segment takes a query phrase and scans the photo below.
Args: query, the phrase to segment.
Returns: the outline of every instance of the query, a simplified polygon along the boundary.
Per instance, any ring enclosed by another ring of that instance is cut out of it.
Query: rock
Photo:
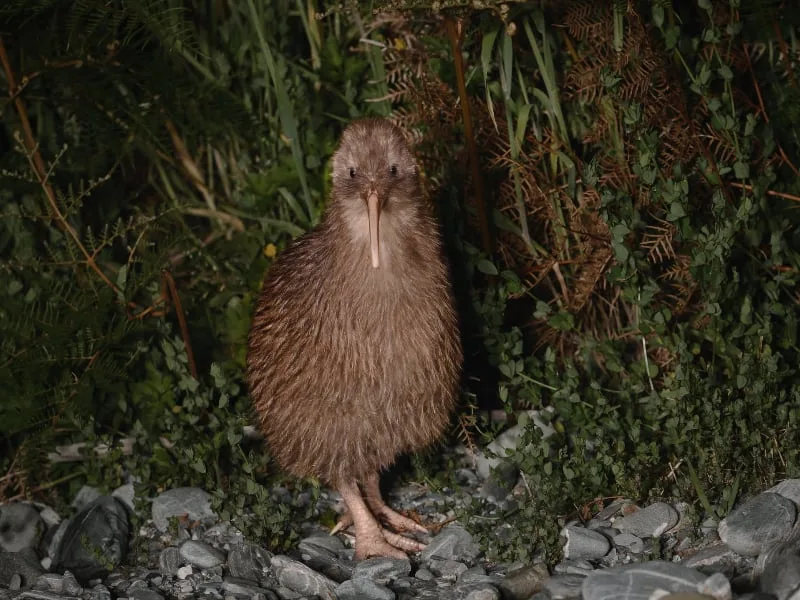
[[[554,575],[544,581],[542,587],[550,600],[581,600],[582,586],[586,578],[579,575]]]
[[[103,495],[101,491],[93,486],[83,485],[73,499],[71,506],[79,512],[84,508],[94,502]]]
[[[261,594],[265,596],[271,595],[271,590],[255,585],[252,580],[229,576],[224,578],[221,587],[222,591],[226,593],[241,596],[251,597],[257,594]]]
[[[203,542],[190,540],[183,543],[180,548],[180,556],[187,562],[195,566],[205,569],[217,566],[225,563],[226,558],[225,553]]]
[[[697,591],[702,594],[709,596],[715,600],[732,600],[733,595],[730,582],[722,573],[714,573],[699,585]]]
[[[520,414],[519,422],[496,437],[487,447],[487,452],[477,451],[472,456],[478,475],[484,482],[481,491],[481,495],[501,500],[509,494],[517,480],[518,474],[517,468],[506,459],[507,454],[516,450],[519,439],[527,426],[528,421],[533,420],[534,424],[541,430],[544,438],[549,437],[555,430],[541,418],[539,411],[533,410]]]
[[[12,553],[0,551],[0,586],[10,586],[11,581],[13,576],[17,575],[19,578],[19,583],[20,587],[32,587],[42,573],[42,569],[35,551],[31,548],[23,548],[21,551]]]
[[[562,534],[566,539],[563,548],[563,552],[564,558],[579,559],[594,559],[599,558],[607,554],[612,545],[609,541],[603,534],[586,528],[572,525],[568,525],[562,530]]]
[[[481,566],[479,565],[468,569],[459,577],[458,582],[459,584],[480,583],[492,583],[492,578],[486,574],[486,570]]]
[[[111,495],[124,504],[132,515],[135,511],[134,503],[135,499],[135,491],[133,482],[122,485],[114,490]]]
[[[183,487],[165,491],[155,498],[152,505],[152,516],[154,523],[159,530],[163,532],[167,531],[170,517],[186,517],[191,521],[212,522],[216,520],[217,516],[212,510],[210,505],[211,495],[201,489],[193,487]]]
[[[679,520],[679,514],[671,505],[661,502],[657,502],[629,515],[614,520],[614,527],[623,532],[628,532],[643,538],[658,537],[675,526]]]
[[[149,589],[145,588],[143,589],[135,589],[128,592],[129,596],[132,600],[164,600],[164,596],[156,591]]]
[[[541,590],[542,582],[549,577],[546,565],[539,563],[524,566],[508,572],[505,578],[497,578],[494,585],[501,590],[505,599],[509,600],[528,600],[532,595]]]
[[[305,538],[298,544],[302,560],[313,569],[338,582],[342,582],[353,577],[355,565],[352,561],[340,558],[345,551],[344,546],[337,536],[324,536]]]
[[[44,524],[37,509],[32,505],[22,502],[18,502],[0,506],[0,550],[8,552],[18,552],[26,548],[36,548],[42,537],[44,530]]]
[[[790,532],[797,515],[797,507],[792,501],[776,493],[764,492],[752,498],[732,511],[719,525],[718,532],[721,539],[734,551],[745,556],[756,556],[766,548]]]
[[[90,593],[89,600],[111,600],[111,594],[109,590],[105,585],[101,584],[96,584],[92,589]]]
[[[83,588],[77,580],[75,576],[69,571],[65,571],[62,580],[62,590],[65,595],[72,596],[80,596],[83,592]]]
[[[787,479],[780,482],[765,492],[770,493],[775,493],[793,501],[796,505],[800,506],[800,479]]]
[[[456,586],[453,590],[455,596],[460,599],[471,600],[500,600],[501,596],[497,588],[487,583],[471,583]]]
[[[743,560],[726,545],[720,541],[698,551],[684,559],[681,564],[689,568],[693,568],[705,573],[720,572],[724,574],[728,577],[732,577],[737,571],[737,565]]]
[[[644,550],[644,543],[642,539],[628,532],[624,532],[617,535],[613,538],[613,542],[616,547],[624,549],[634,554],[641,554]]]
[[[337,583],[330,579],[314,571],[302,563],[283,555],[277,555],[271,558],[271,565],[281,585],[303,595],[318,595],[324,600],[335,600],[336,596],[334,592],[337,587]]]
[[[63,575],[52,573],[44,573],[36,579],[33,588],[39,590],[44,591],[48,591],[60,594],[63,592]]]
[[[229,551],[227,561],[230,575],[237,578],[247,579],[256,582],[260,582],[267,572],[270,566],[271,553],[255,544],[249,543],[235,546]]]
[[[659,560],[646,563],[624,565],[593,572],[584,579],[581,590],[584,600],[607,600],[611,598],[622,600],[650,600],[654,592],[661,590],[674,593],[687,592],[696,592],[699,585],[705,581],[706,577],[700,573],[681,565]]]
[[[387,558],[380,557],[378,558],[370,558],[357,563],[353,572],[353,578],[366,578],[382,585],[385,585],[392,582],[399,577],[409,575],[411,571],[411,565],[409,559]]]
[[[110,496],[101,496],[78,512],[70,521],[65,530],[54,561],[58,570],[69,570],[82,582],[103,576],[124,561],[128,547],[129,525],[127,511],[122,503]]]
[[[394,600],[397,596],[392,590],[369,579],[362,578],[352,579],[341,584],[336,590],[336,597],[340,600]]]
[[[587,560],[565,560],[555,565],[554,572],[558,574],[569,574],[586,576],[594,570],[593,565]]]
[[[22,576],[18,573],[14,573],[11,577],[7,587],[11,591],[19,591],[22,586]]]
[[[208,528],[202,535],[202,540],[216,547],[227,548],[244,545],[245,541],[243,533],[236,527],[231,522],[225,521],[216,524]]]
[[[772,594],[780,600],[800,600],[800,557],[796,554],[780,554],[766,564],[760,577],[760,587],[763,592]]]
[[[432,558],[465,562],[470,562],[474,560],[480,555],[481,551],[469,533],[462,526],[451,524],[442,529],[431,541],[422,552],[420,557],[422,562],[427,562]]]
[[[431,558],[428,563],[428,567],[434,574],[447,581],[454,582],[463,574],[467,571],[468,567],[463,563],[452,560],[447,560],[436,558]]]
[[[159,569],[163,576],[175,576],[183,563],[183,559],[179,548],[172,546],[162,549],[159,555]]]
[[[430,581],[434,579],[435,575],[428,569],[423,566],[416,571],[415,576],[418,579],[424,581]]]

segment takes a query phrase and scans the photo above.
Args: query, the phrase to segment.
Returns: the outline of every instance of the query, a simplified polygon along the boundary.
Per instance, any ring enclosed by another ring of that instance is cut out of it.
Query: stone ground
[[[351,537],[346,533],[331,537],[315,520],[303,524],[304,539],[287,555],[273,554],[212,513],[209,494],[197,488],[170,489],[152,500],[151,513],[137,535],[145,554],[142,565],[131,567],[128,549],[134,486],[126,485],[107,496],[85,487],[74,501],[78,513],[66,520],[44,505],[21,503],[0,506],[0,600],[111,600],[116,597],[137,600],[189,599],[222,600],[391,600],[430,599],[453,600],[531,600],[564,599],[604,600],[695,599],[800,600],[800,479],[785,481],[744,501],[720,523],[708,521],[698,528],[688,521],[685,504],[657,502],[642,508],[626,500],[615,501],[586,522],[569,522],[562,531],[564,558],[551,572],[541,562],[500,564],[486,560],[484,550],[458,522],[451,522],[426,540],[427,550],[406,560],[376,558],[354,563]],[[396,508],[420,514],[426,522],[444,522],[453,518],[452,507],[479,495],[503,508],[514,496],[488,476],[491,467],[504,473],[508,485],[517,475],[483,456],[469,458],[462,448],[457,476],[463,487],[449,498],[412,484],[393,489],[387,500]],[[323,491],[317,510],[339,507],[337,494]],[[274,489],[276,497],[295,502],[284,488]],[[647,560],[658,550],[674,560]]]

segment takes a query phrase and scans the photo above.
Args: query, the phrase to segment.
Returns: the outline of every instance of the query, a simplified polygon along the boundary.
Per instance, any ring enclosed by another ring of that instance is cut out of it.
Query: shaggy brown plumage
[[[294,242],[278,259],[268,273],[256,309],[249,340],[247,378],[254,404],[271,450],[284,469],[297,476],[315,476],[339,490],[349,510],[336,529],[355,524],[357,558],[373,555],[403,556],[399,550],[419,550],[422,544],[379,527],[375,515],[399,530],[422,527],[388,508],[379,497],[378,472],[393,463],[399,454],[424,448],[442,433],[455,402],[462,359],[455,308],[433,209],[422,195],[416,163],[400,131],[385,119],[367,119],[353,122],[344,132],[333,158],[333,189],[331,202],[319,226]]]

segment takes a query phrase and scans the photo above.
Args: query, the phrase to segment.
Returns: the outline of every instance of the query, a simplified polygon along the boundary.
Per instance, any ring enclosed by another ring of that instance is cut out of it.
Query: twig
[[[778,197],[796,202],[800,202],[800,196],[790,194],[771,190],[766,190],[765,193],[771,196]],[[731,186],[736,188],[741,189],[752,192],[754,187],[752,185],[735,182],[730,182]]]
[[[757,80],[748,51],[745,48],[743,53],[746,59],[749,70],[758,101],[759,109],[764,118],[765,122],[769,123],[770,121]],[[794,172],[795,176],[800,176],[800,171],[790,160],[780,144],[776,140],[776,144],[779,153],[785,164]]]
[[[479,168],[477,148],[474,134],[473,123],[465,81],[461,42],[463,37],[463,25],[461,21],[457,21],[450,17],[445,17],[445,24],[453,55],[458,92],[462,109],[462,115],[464,123],[464,132],[472,174],[478,218],[480,226],[482,242],[484,251],[490,257],[493,253],[482,179]]]
[[[197,369],[190,340],[188,328],[182,306],[174,280],[169,271],[165,270],[161,272],[167,286],[174,305],[186,351],[190,369],[192,376],[197,380],[199,380]]]
[[[21,123],[23,139],[26,150],[26,155],[40,185],[45,193],[51,215],[55,218],[57,226],[71,237],[85,259],[86,264],[97,274],[106,285],[112,289],[119,298],[123,297],[122,291],[103,273],[92,256],[83,245],[77,232],[69,223],[59,208],[55,192],[48,179],[48,172],[32,132],[26,109],[21,97],[15,93],[17,88],[14,74],[5,47],[2,37],[0,37],[0,61],[5,72],[9,87],[9,97],[12,98]],[[132,307],[136,307],[136,303],[128,303]]]
[[[51,463],[76,462],[84,460],[87,457],[81,452],[88,445],[84,442],[60,446],[56,446],[55,451],[48,454],[48,458]],[[135,440],[132,438],[124,438],[118,441],[118,448],[123,455],[127,456],[132,455]],[[94,449],[96,456],[101,457],[107,455],[111,448],[106,444],[98,444]]]

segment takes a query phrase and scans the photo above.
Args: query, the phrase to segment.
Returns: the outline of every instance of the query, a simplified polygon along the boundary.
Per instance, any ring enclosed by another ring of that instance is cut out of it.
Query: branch
[[[448,37],[452,48],[459,97],[461,103],[465,137],[474,187],[478,218],[480,226],[483,248],[487,255],[492,256],[492,244],[486,207],[482,179],[479,168],[477,148],[474,133],[469,98],[466,88],[461,44],[463,36],[463,26],[461,20],[457,21],[450,17],[446,17],[445,22]]]
[[[21,123],[23,140],[28,160],[35,175],[47,198],[49,212],[55,220],[57,226],[73,240],[84,258],[86,263],[101,279],[110,288],[121,298],[123,293],[101,270],[92,256],[82,243],[78,234],[59,209],[55,191],[49,183],[48,172],[32,131],[25,106],[20,95],[16,94],[17,88],[15,78],[2,37],[0,37],[0,61],[5,72],[9,87],[9,97],[12,98]],[[136,303],[128,303],[132,307],[136,307]]]

